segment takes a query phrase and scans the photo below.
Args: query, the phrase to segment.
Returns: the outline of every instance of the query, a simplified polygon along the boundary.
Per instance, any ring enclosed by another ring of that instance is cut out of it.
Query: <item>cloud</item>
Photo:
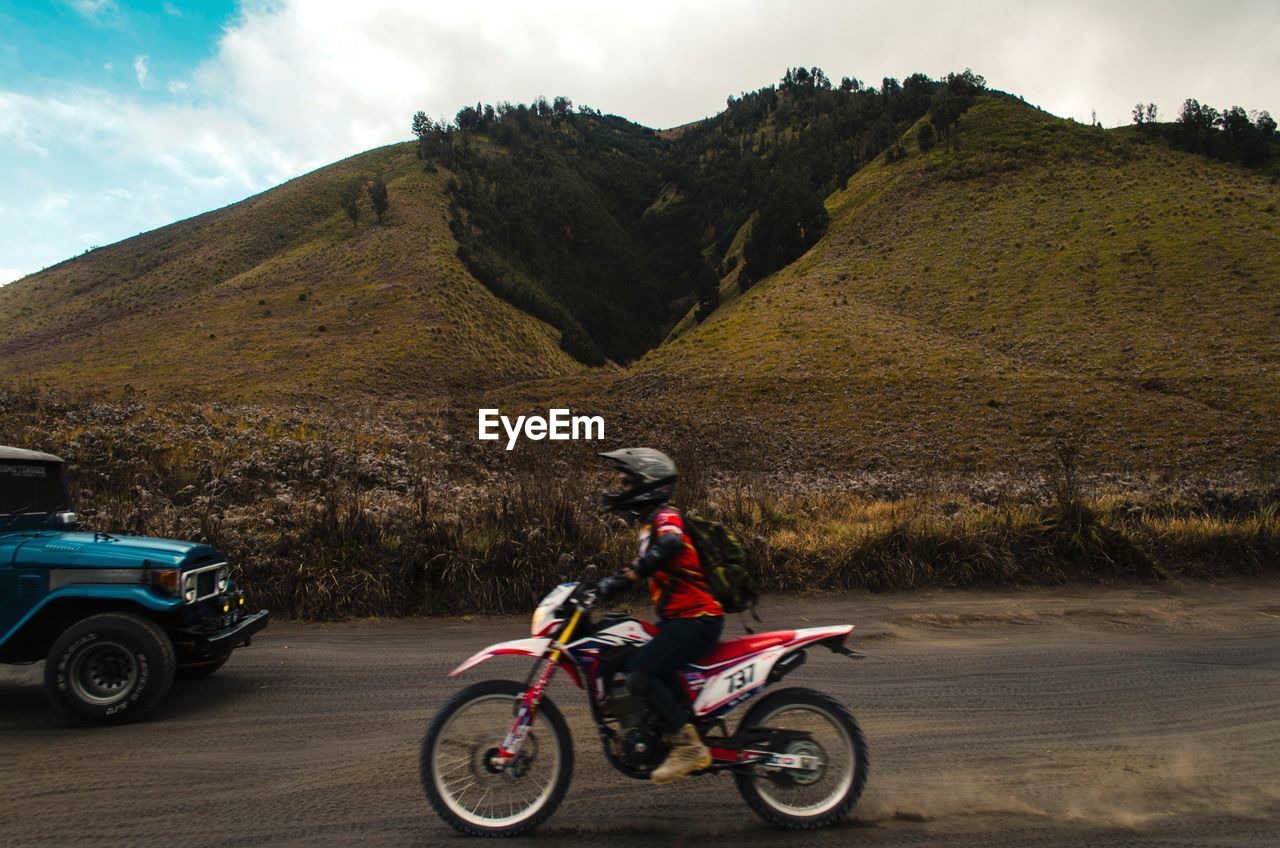
[[[260,130],[233,110],[212,105],[150,104],[98,90],[85,89],[63,98],[37,98],[0,92],[0,134],[31,150],[47,150],[57,145],[103,161],[107,167],[123,172],[132,164],[148,163],[153,178],[166,176],[155,168],[167,169],[172,182],[190,187],[225,186],[241,191],[251,191],[270,181],[278,182],[296,174],[298,160],[283,153]]]
[[[118,11],[118,7],[115,0],[69,0],[69,5],[76,11],[82,15],[93,18],[101,15]]]
[[[288,0],[247,4],[220,40],[217,56],[201,69],[200,80],[214,97],[248,118],[271,137],[317,149],[317,133],[348,146],[343,153],[406,136],[408,116],[418,108],[449,118],[464,104],[560,95],[661,128],[682,123],[722,110],[726,96],[775,82],[791,64],[821,65],[835,78],[848,74],[871,81],[923,71],[935,76],[970,67],[998,85],[1060,114],[1085,119],[1094,106],[1109,123],[1126,122],[1131,102],[1155,100],[1169,107],[1200,90],[1202,100],[1236,99],[1256,108],[1273,108],[1270,81],[1280,74],[1280,56],[1271,47],[1280,37],[1280,12],[1261,2],[1242,2],[1227,16],[1216,2],[1188,0],[1175,7],[1149,0],[1121,6],[1093,0],[1063,8],[1008,0],[973,8],[909,0],[888,4],[818,0],[786,10],[764,0],[743,0],[728,13],[722,5],[653,0],[640,6],[580,2],[495,0],[482,6],[424,4],[411,0]],[[1230,54],[1185,49],[1189,43],[1235,43]],[[1250,21],[1253,38],[1238,38],[1245,21]]]
[[[120,16],[120,10],[116,0],[69,0],[68,4],[73,10],[93,23],[103,23],[117,20]]]
[[[1188,95],[1213,103],[1230,99],[1275,112],[1269,81],[1280,75],[1280,60],[1267,45],[1280,39],[1280,15],[1265,4],[1244,3],[1227,22],[1213,3],[1186,2],[1177,13],[1160,3],[1117,9],[1101,1],[1065,8],[1033,6],[1011,0],[984,6],[985,13],[906,0],[894,5],[814,1],[801,12],[757,0],[744,0],[728,15],[721,6],[654,0],[639,7],[558,0],[533,5],[521,0],[497,0],[482,7],[424,4],[411,0],[252,0],[222,32],[215,54],[187,78],[167,83],[171,103],[115,98],[108,110],[130,114],[130,123],[107,119],[115,149],[154,149],[151,133],[161,130],[168,168],[184,173],[205,172],[200,163],[221,162],[228,183],[257,187],[371,147],[409,137],[409,117],[420,108],[437,117],[451,117],[462,104],[562,95],[658,128],[680,124],[720,111],[727,96],[775,82],[789,64],[822,65],[833,78],[852,74],[871,82],[920,70],[935,76],[970,66],[992,83],[1059,114],[1085,119],[1094,107],[1107,125],[1126,122],[1133,101],[1157,101],[1167,115]],[[1189,38],[1218,44],[1248,16],[1257,17],[1256,38],[1227,54],[1205,55],[1202,60],[1176,46]],[[148,54],[137,55],[132,66],[139,87],[153,87]],[[82,89],[58,99],[81,102],[99,95]],[[110,0],[78,0],[100,14]],[[1207,85],[1207,70],[1231,84]]]
[[[148,87],[150,73],[149,68],[149,56],[145,54],[140,54],[134,57],[133,68],[138,85],[143,88]]]
[[[681,124],[720,111],[729,95],[775,83],[789,65],[822,66],[833,79],[850,74],[871,83],[920,71],[936,76],[970,67],[991,83],[1055,113],[1087,121],[1093,108],[1106,126],[1127,122],[1133,102],[1156,102],[1170,116],[1184,98],[1280,112],[1271,81],[1280,77],[1280,6],[1251,0],[1235,3],[1229,14],[1210,0],[1116,4],[1096,0],[1054,5],[998,0],[976,7],[905,0],[892,4],[830,0],[785,7],[763,0],[743,0],[732,6],[659,0],[633,5],[561,1],[500,0],[479,4],[426,4],[413,0],[245,0],[234,18],[224,24],[210,58],[160,87],[143,52],[133,60],[134,80],[147,93],[72,87],[39,97],[0,89],[0,138],[29,158],[47,190],[87,191],[64,167],[73,158],[115,185],[150,185],[130,201],[106,197],[67,206],[67,233],[96,232],[109,240],[229,202],[361,150],[407,138],[414,110],[449,119],[464,104],[560,95],[658,128]],[[71,8],[92,21],[123,15],[114,0],[70,0]],[[0,231],[0,257],[11,266],[21,245]],[[45,265],[87,247],[68,235],[59,255],[39,257]],[[0,203],[35,205],[34,195],[0,189]],[[1212,44],[1232,44],[1230,51],[1202,49]]]
[[[4,285],[22,278],[27,273],[13,268],[0,267],[0,286]]]
[[[100,90],[78,90],[58,98],[37,98],[0,91],[0,166],[7,177],[0,184],[0,264],[26,274],[78,254],[92,245],[104,245],[231,202],[300,173],[298,160],[285,156],[233,111],[210,104],[148,104]]]
[[[32,99],[0,90],[0,139],[10,140],[17,151],[43,157],[48,157],[48,150],[36,140],[40,129],[34,122],[36,118],[32,111],[26,107],[33,103]]]
[[[68,207],[72,198],[70,193],[59,191],[47,193],[38,201],[32,210],[32,214],[40,218],[51,218],[61,215]]]
[[[183,13],[181,9],[177,7],[172,3],[166,1],[161,4],[162,11],[168,16],[181,17]]]

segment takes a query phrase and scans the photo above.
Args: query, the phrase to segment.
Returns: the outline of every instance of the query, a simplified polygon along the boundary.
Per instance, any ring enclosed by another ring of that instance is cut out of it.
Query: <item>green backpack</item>
[[[735,535],[722,523],[690,514],[685,516],[685,527],[694,545],[711,593],[727,613],[737,613],[751,610],[754,617],[754,609],[758,601],[758,590],[748,569],[749,557],[746,549]]]

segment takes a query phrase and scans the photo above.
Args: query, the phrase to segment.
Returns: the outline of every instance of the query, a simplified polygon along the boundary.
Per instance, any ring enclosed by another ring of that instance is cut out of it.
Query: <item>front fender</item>
[[[449,676],[456,676],[483,662],[496,656],[509,655],[519,655],[535,657],[543,656],[552,642],[551,638],[525,638],[491,645],[475,654],[452,671]]]
[[[538,658],[544,656],[551,647],[560,648],[556,663],[568,673],[574,684],[580,688],[583,686],[581,675],[573,660],[563,646],[549,638],[527,638],[494,644],[478,652],[452,671],[449,676],[456,676],[493,657],[506,655],[527,656]]]

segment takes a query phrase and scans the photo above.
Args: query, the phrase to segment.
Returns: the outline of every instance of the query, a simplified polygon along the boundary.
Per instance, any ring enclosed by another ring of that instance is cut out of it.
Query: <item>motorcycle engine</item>
[[[622,728],[620,739],[615,740],[617,756],[633,767],[656,766],[667,754],[667,745],[662,735],[653,728],[645,701],[630,694],[623,683],[617,682],[609,687],[603,711],[606,715],[619,719]]]
[[[629,693],[625,683],[616,682],[609,686],[602,708],[603,714],[619,719],[628,724],[633,724],[638,717],[637,713],[643,710],[643,703]]]
[[[630,765],[637,766],[656,765],[662,761],[666,753],[666,745],[660,734],[647,727],[633,727],[628,729],[622,741],[622,756]]]

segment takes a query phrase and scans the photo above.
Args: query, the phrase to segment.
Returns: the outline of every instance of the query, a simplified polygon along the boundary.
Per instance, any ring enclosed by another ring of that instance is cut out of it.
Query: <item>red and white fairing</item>
[[[698,687],[693,707],[696,716],[713,716],[732,708],[756,694],[768,681],[774,665],[785,656],[805,647],[834,638],[845,638],[854,630],[853,624],[769,632],[724,640],[707,655],[683,671],[691,691]]]
[[[756,694],[765,686],[775,663],[789,654],[820,642],[847,637],[855,627],[847,625],[776,631],[732,638],[721,642],[707,655],[683,670],[683,677],[697,717],[714,716],[729,710]],[[493,657],[505,655],[544,656],[550,648],[561,648],[560,661],[580,686],[580,672],[591,680],[600,650],[630,644],[639,647],[653,638],[658,628],[646,622],[627,618],[598,629],[589,635],[561,646],[546,637],[519,639],[492,645],[471,657],[451,673],[457,675]],[[549,621],[540,630],[550,630]]]

